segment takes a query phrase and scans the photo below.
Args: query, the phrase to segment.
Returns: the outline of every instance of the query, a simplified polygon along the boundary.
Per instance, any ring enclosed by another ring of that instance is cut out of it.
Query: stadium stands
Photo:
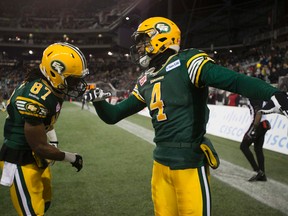
[[[189,47],[202,48],[219,64],[249,76],[256,76],[287,91],[288,43],[288,29],[287,3],[283,0],[277,1],[278,5],[272,0],[264,1],[227,1],[216,4],[203,1],[194,3],[188,0],[180,0],[178,4],[172,1],[115,0],[97,1],[91,0],[87,1],[75,0],[72,5],[70,0],[52,0],[48,2],[33,0],[22,1],[12,0],[2,0],[0,4],[0,90],[2,95],[7,98],[11,93],[13,89],[23,78],[27,67],[35,67],[42,51],[48,44],[58,41],[67,41],[80,47],[87,57],[91,74],[88,81],[92,83],[100,82],[109,83],[117,90],[117,95],[121,94],[126,95],[133,87],[136,79],[140,72],[140,68],[132,63],[127,56],[129,46],[130,34],[142,18],[156,15],[173,17],[185,32],[181,32],[183,36],[182,44],[183,48]],[[229,92],[219,91],[211,88],[210,94],[211,98],[210,103],[215,104],[228,104]],[[246,13],[249,20],[236,18]],[[240,97],[239,106],[245,104],[245,99]],[[128,21],[123,18],[128,15],[132,18]],[[219,36],[225,34],[224,41]],[[112,55],[107,55],[108,51],[113,51]],[[260,9],[258,13],[254,12],[256,8]],[[222,21],[216,25],[215,21]],[[274,16],[269,13],[273,10]],[[274,34],[270,35],[272,29]]]

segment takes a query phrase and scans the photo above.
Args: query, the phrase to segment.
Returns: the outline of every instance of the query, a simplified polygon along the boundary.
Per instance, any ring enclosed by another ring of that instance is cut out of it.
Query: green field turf
[[[53,202],[46,216],[147,216],[153,216],[153,207],[151,199],[150,186],[152,163],[152,153],[154,146],[130,133],[114,125],[106,125],[94,114],[71,103],[65,103],[64,107],[56,126],[60,149],[82,154],[84,161],[84,167],[78,174],[68,162],[58,162],[52,167],[53,181]],[[223,183],[212,176],[211,182],[212,188],[212,211],[214,216],[245,216],[249,215],[274,216],[284,215],[282,213],[259,202],[247,195]],[[269,151],[265,151],[267,171],[268,177],[288,184],[288,156]],[[239,143],[212,136],[209,136],[215,145],[221,158],[251,170],[239,149]],[[0,216],[16,216],[10,200],[8,188],[0,186]],[[128,118],[128,120],[147,128],[152,129],[149,118],[137,115]],[[2,131],[6,114],[0,111],[0,127]],[[1,133],[0,142],[4,141]]]

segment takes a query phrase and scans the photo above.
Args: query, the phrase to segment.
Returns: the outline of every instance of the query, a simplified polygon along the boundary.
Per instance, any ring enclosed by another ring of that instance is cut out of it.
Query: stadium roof
[[[31,47],[43,49],[51,40],[58,40],[65,36],[72,38],[75,43],[84,49],[101,50],[106,50],[115,46],[126,49],[130,46],[130,35],[137,27],[140,22],[149,17],[154,16],[163,16],[172,19],[180,28],[182,32],[182,48],[193,47],[206,50],[216,48],[242,46],[245,41],[255,42],[255,37],[260,34],[272,32],[277,28],[287,27],[288,23],[288,0],[219,0],[215,1],[207,0],[95,0],[73,0],[73,5],[70,0],[51,0],[47,1],[31,0],[22,1],[14,0],[2,0],[0,3],[0,50],[8,48],[17,51],[19,46],[21,48]],[[11,38],[13,42],[17,36],[28,37],[27,34],[34,35],[34,44],[24,43],[9,43],[2,43]],[[42,26],[26,28],[27,23],[30,24],[31,20],[37,23],[43,21],[48,23],[43,30]],[[14,20],[17,25],[24,23],[24,28],[12,27],[6,27],[7,23],[12,25]],[[64,25],[61,29],[48,22],[55,19],[55,23]],[[103,21],[99,20],[95,24],[95,19],[103,18],[107,18]],[[42,43],[39,44],[35,43],[37,39]],[[268,40],[274,38],[269,34]],[[281,33],[287,34],[286,30]],[[129,16],[129,20],[124,19]],[[64,26],[65,22],[69,23]],[[77,29],[80,25],[81,29]]]

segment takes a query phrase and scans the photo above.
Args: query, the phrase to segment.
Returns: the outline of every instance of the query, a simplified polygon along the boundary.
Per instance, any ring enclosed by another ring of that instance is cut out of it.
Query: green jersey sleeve
[[[104,100],[105,101],[95,102],[93,104],[94,106],[98,115],[105,123],[110,124],[114,124],[123,119],[140,111],[147,106],[146,105],[146,104],[137,99],[135,95],[131,94],[128,98],[124,100],[117,104],[113,105]]]
[[[268,101],[274,93],[280,90],[263,81],[257,78],[251,77],[241,74],[229,69],[216,64],[213,59],[204,52],[200,50],[194,49],[186,49],[179,55],[181,60],[185,63],[188,71],[189,78],[194,86],[199,87],[207,87],[209,86],[228,91],[236,93],[252,99],[264,100]]]
[[[204,52],[200,50],[194,49],[188,49],[182,51],[179,56],[181,61],[185,64],[188,71],[188,74],[191,81],[193,85],[195,85],[197,87],[204,87],[204,84],[201,79],[200,79],[203,68],[208,62],[214,63],[214,60],[210,57]]]
[[[246,75],[235,72],[226,68],[209,62],[204,66],[202,70],[200,79],[202,83],[206,85],[236,93],[252,99],[264,100],[266,101],[270,99],[273,94],[279,90],[264,81],[254,77],[250,77]]]

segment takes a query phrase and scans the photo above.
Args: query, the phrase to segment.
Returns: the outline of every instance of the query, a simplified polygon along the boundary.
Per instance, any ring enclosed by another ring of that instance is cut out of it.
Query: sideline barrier
[[[248,108],[242,107],[221,106],[215,105],[208,105],[210,112],[210,117],[207,126],[207,133],[213,135],[236,141],[241,142],[244,135],[250,124],[252,120]],[[288,119],[284,116],[277,114],[271,114],[264,116],[271,124],[271,128],[266,134],[263,148],[267,149],[288,155]],[[149,112],[146,107],[145,109],[139,112],[139,114],[150,117]]]

